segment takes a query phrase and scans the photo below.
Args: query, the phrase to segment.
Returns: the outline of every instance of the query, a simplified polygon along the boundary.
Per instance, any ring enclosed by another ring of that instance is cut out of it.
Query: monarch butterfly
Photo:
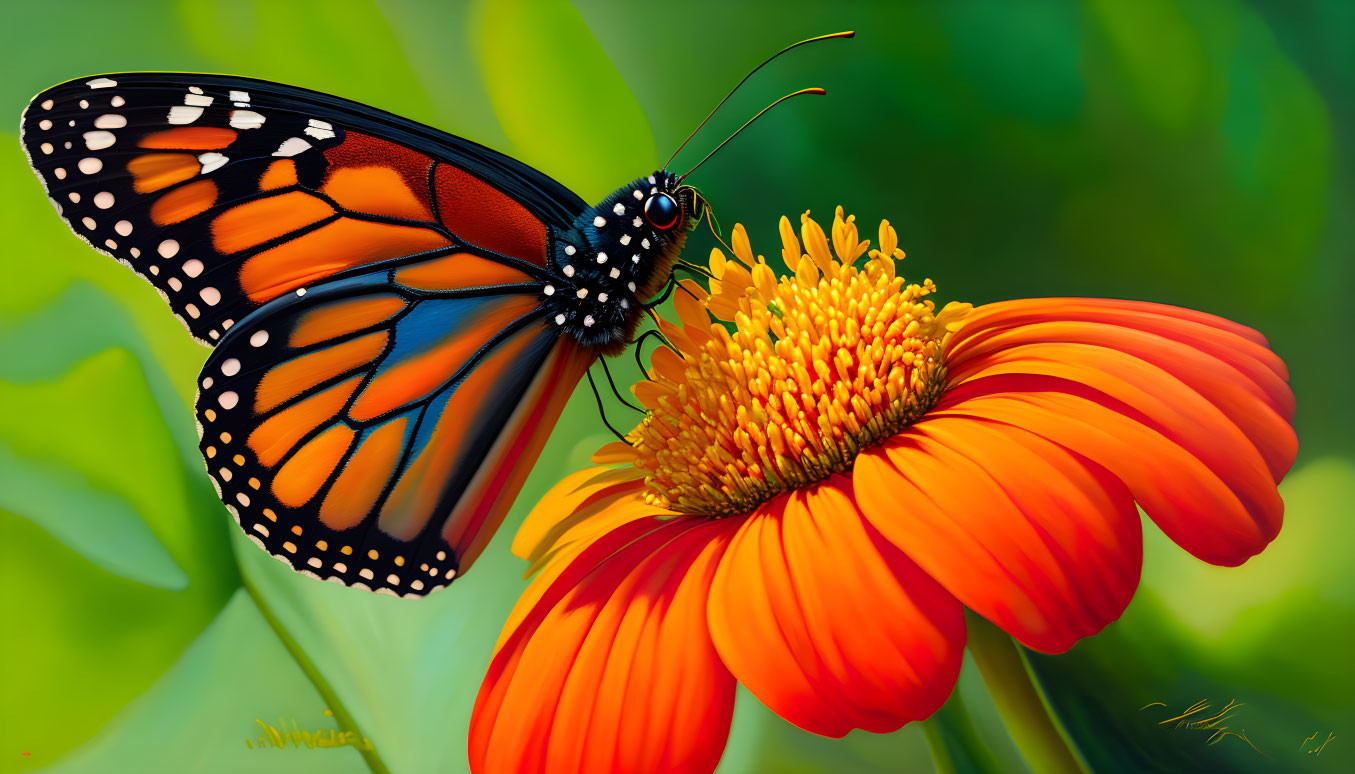
[[[212,348],[198,380],[196,407],[201,452],[222,501],[249,538],[302,574],[396,596],[419,597],[441,588],[471,566],[503,519],[569,395],[597,357],[619,354],[630,344],[647,303],[670,283],[674,262],[705,201],[665,167],[622,186],[593,207],[555,181],[504,154],[383,111],[318,92],[249,78],[183,73],[124,73],[81,78],[51,88],[32,99],[21,119],[21,143],[57,211],[75,234],[151,282],[195,339]]]

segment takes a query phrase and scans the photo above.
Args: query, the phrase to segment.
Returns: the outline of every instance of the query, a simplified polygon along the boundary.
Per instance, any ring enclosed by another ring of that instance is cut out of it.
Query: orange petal
[[[1171,539],[1201,560],[1220,565],[1236,565],[1262,550],[1279,530],[1279,521],[1267,521],[1262,514],[1250,513],[1232,489],[1202,462],[1156,430],[1106,403],[1104,397],[1085,389],[1080,393],[1053,390],[1032,378],[1023,385],[1018,379],[1005,382],[1006,391],[987,395],[969,388],[978,386],[997,391],[1000,379],[985,379],[954,389],[955,404],[932,412],[932,416],[959,416],[1026,429],[1089,459],[1122,480],[1142,508]]]
[[[731,532],[727,522],[691,519],[631,522],[598,539],[554,581],[492,660],[472,714],[469,744],[470,769],[478,774],[505,772],[712,772],[722,754],[732,715],[735,681],[716,656],[704,620],[710,581]]]
[[[1083,344],[1109,348],[1155,365],[1196,392],[1233,422],[1265,459],[1275,483],[1287,472],[1297,451],[1297,440],[1289,421],[1293,417],[1294,398],[1286,382],[1257,356],[1271,361],[1274,353],[1239,337],[1195,324],[1165,320],[1160,317],[1143,321],[1120,319],[1117,324],[1082,320],[1039,322],[993,331],[971,339],[958,353],[948,353],[947,362],[953,382],[960,382],[977,375],[996,358],[1007,359],[1012,351],[1031,345],[1058,344]],[[1047,359],[1056,356],[1054,350],[1025,349],[1031,356]],[[1081,361],[1080,352],[1063,349],[1075,361]]]
[[[839,475],[814,488],[779,496],[747,518],[729,545],[712,584],[709,618],[712,639],[729,670],[767,706],[794,724],[818,734],[840,737],[855,727],[882,733],[931,715],[949,697],[959,672],[965,636],[962,608],[950,595],[864,521],[851,497],[849,481]]]
[[[1214,356],[1234,366],[1264,391],[1268,401],[1286,420],[1293,418],[1294,399],[1287,386],[1288,372],[1282,360],[1269,349],[1264,337],[1254,330],[1222,318],[1196,311],[1158,304],[1107,299],[1051,298],[994,303],[976,308],[965,317],[964,323],[947,346],[947,362],[958,363],[968,357],[967,351],[1003,331],[1044,322],[1095,322],[1147,332],[1185,344]]]
[[[1233,489],[1248,510],[1262,521],[1279,523],[1284,509],[1275,485],[1277,479],[1250,439],[1217,407],[1194,390],[1156,365],[1115,349],[1095,345],[1046,342],[1008,348],[983,359],[980,366],[970,371],[967,378],[979,384],[982,378],[1016,374],[1049,377],[1050,389],[1059,389],[1063,380],[1088,387],[1111,399],[1126,415],[1134,416],[1199,459]],[[1264,411],[1266,407],[1251,400],[1247,408]],[[1282,465],[1286,471],[1293,455]]]
[[[949,413],[993,420],[1031,430],[1096,462],[1124,480],[1137,500],[1167,534],[1198,557],[1218,564],[1238,564],[1264,547],[1280,529],[1283,507],[1275,486],[1292,465],[1298,444],[1290,423],[1295,405],[1283,362],[1267,348],[1264,337],[1249,328],[1204,313],[1147,303],[1093,299],[1039,299],[987,305],[968,314],[946,348],[952,386],[932,416]]]
[[[1020,429],[956,417],[928,418],[894,439],[859,456],[852,479],[860,507],[876,528],[968,607],[986,617],[1031,648],[1060,653],[1119,617],[1138,586],[1142,555],[1141,525],[1131,497],[1119,480],[1050,441]]]

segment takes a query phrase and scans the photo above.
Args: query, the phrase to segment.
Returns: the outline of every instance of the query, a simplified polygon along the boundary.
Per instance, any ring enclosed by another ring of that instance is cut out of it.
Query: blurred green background
[[[0,772],[365,772],[371,763],[352,749],[255,749],[267,723],[284,730],[334,728],[328,709],[356,724],[390,772],[463,771],[469,711],[501,623],[521,588],[524,564],[506,550],[517,523],[537,497],[607,439],[587,394],[576,395],[503,531],[467,578],[419,604],[378,597],[294,576],[237,536],[202,470],[190,410],[195,375],[204,357],[143,281],[73,238],[50,209],[17,144],[18,115],[33,93],[84,73],[147,69],[227,72],[290,82],[370,103],[504,150],[553,175],[591,201],[655,168],[728,88],[763,56],[794,40],[851,27],[859,37],[800,50],[755,77],[677,162],[691,164],[765,102],[801,86],[826,86],[830,95],[786,104],[693,176],[726,227],[745,222],[757,253],[777,254],[776,218],[808,209],[825,219],[839,203],[858,216],[868,237],[882,216],[898,226],[909,277],[932,276],[945,299],[975,301],[1063,294],[1149,299],[1202,309],[1261,329],[1290,366],[1298,401],[1299,463],[1283,486],[1288,520],[1275,545],[1241,569],[1205,567],[1148,527],[1142,588],[1122,620],[1060,657],[1031,656],[1051,702],[1096,771],[1346,772],[1355,769],[1355,466],[1351,401],[1355,219],[1355,5],[1346,0],[873,3],[622,3],[552,0],[454,4],[423,0],[335,0],[128,2],[10,0],[0,13],[0,229],[0,621]],[[721,772],[932,772],[922,728],[828,740],[800,732],[772,715],[742,692]],[[1000,771],[1025,771],[970,663],[958,692]],[[1228,724],[1254,744],[1158,724],[1200,700],[1243,703]],[[686,255],[702,260],[713,240],[698,234]]]

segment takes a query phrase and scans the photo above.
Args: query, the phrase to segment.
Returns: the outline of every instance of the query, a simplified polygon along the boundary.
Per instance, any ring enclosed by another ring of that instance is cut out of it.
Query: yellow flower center
[[[635,393],[650,412],[630,436],[637,467],[645,472],[648,498],[657,505],[680,512],[715,516],[744,513],[776,495],[849,470],[860,451],[891,436],[918,419],[937,402],[945,386],[944,344],[948,331],[970,306],[952,303],[938,314],[928,296],[936,289],[930,280],[910,285],[895,273],[896,261],[905,257],[887,220],[880,224],[880,245],[859,270],[854,264],[870,244],[858,241],[855,223],[838,208],[833,227],[833,253],[820,226],[804,213],[801,229],[804,252],[787,218],[782,217],[783,259],[792,273],[778,279],[761,255],[754,258],[741,225],[731,235],[736,262],[713,249],[711,295],[687,281],[674,297],[682,327],[660,320],[660,328],[672,346],[656,349],[649,381],[638,384]]]

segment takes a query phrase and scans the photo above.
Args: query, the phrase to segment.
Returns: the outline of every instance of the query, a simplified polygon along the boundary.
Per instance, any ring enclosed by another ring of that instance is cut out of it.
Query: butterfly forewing
[[[548,222],[563,223],[583,202],[554,199],[564,190],[551,180],[485,148],[360,105],[299,89],[248,79],[170,74],[118,74],[69,82],[38,95],[26,110],[22,125],[24,147],[59,213],[78,236],[126,264],[154,285],[197,339],[210,344],[252,310],[274,298],[343,271],[396,258],[468,244],[546,270],[549,242]]]

